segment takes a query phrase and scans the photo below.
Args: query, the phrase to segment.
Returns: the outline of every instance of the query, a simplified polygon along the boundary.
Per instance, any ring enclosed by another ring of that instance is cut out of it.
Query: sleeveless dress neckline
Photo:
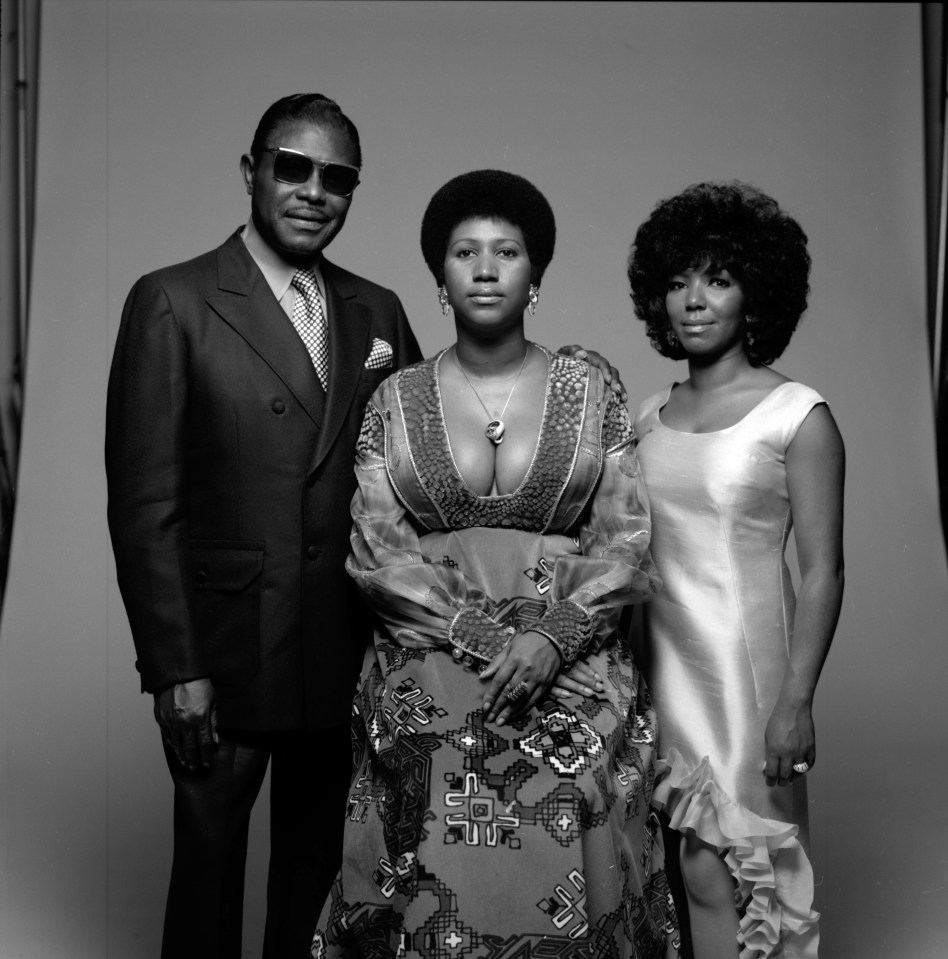
[[[715,436],[727,433],[740,427],[772,399],[774,395],[786,387],[793,385],[801,385],[791,380],[777,385],[763,397],[735,423],[730,426],[717,430],[698,432],[693,431],[679,430],[666,425],[661,418],[661,413],[670,398],[673,388],[679,383],[674,383],[667,388],[664,399],[655,412],[657,422],[663,429],[673,433],[685,436]]]

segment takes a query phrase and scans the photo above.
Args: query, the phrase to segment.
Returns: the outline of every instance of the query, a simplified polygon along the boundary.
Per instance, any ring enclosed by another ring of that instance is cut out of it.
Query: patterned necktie
[[[297,290],[292,317],[292,322],[308,351],[323,389],[326,390],[328,385],[328,333],[326,321],[319,295],[315,274],[310,270],[298,270],[290,283]]]

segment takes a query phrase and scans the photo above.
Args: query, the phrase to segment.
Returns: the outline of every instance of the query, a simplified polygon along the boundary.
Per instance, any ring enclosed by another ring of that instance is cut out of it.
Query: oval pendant
[[[485,430],[485,435],[493,444],[498,445],[502,442],[505,431],[505,426],[502,420],[498,419],[489,422]]]

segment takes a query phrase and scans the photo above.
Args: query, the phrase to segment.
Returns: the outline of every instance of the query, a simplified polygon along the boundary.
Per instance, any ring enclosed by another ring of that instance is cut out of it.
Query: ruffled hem
[[[720,850],[737,884],[736,896],[744,911],[739,926],[740,959],[817,959],[819,914],[812,909],[814,885],[811,864],[797,837],[798,826],[761,817],[728,796],[714,780],[708,757],[692,769],[675,749],[656,763],[657,781],[651,801],[668,815],[672,829],[689,833]]]

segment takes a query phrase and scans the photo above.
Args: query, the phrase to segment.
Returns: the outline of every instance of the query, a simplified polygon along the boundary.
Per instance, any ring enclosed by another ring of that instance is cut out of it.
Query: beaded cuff
[[[593,619],[583,606],[570,600],[561,600],[550,607],[537,622],[528,628],[532,631],[537,632],[548,638],[561,654],[564,666],[570,666],[591,641],[593,634]]]
[[[485,613],[473,607],[464,607],[453,619],[448,631],[448,640],[453,647],[452,656],[466,665],[471,667],[475,662],[487,664],[508,644],[515,633],[515,629],[511,626],[505,627],[497,623]]]
[[[377,409],[370,405],[365,412],[356,448],[359,456],[380,458],[384,458],[384,428],[381,415]]]
[[[634,440],[635,436],[631,421],[627,409],[613,395],[610,399],[602,422],[602,446],[607,454],[613,451],[620,446]]]

